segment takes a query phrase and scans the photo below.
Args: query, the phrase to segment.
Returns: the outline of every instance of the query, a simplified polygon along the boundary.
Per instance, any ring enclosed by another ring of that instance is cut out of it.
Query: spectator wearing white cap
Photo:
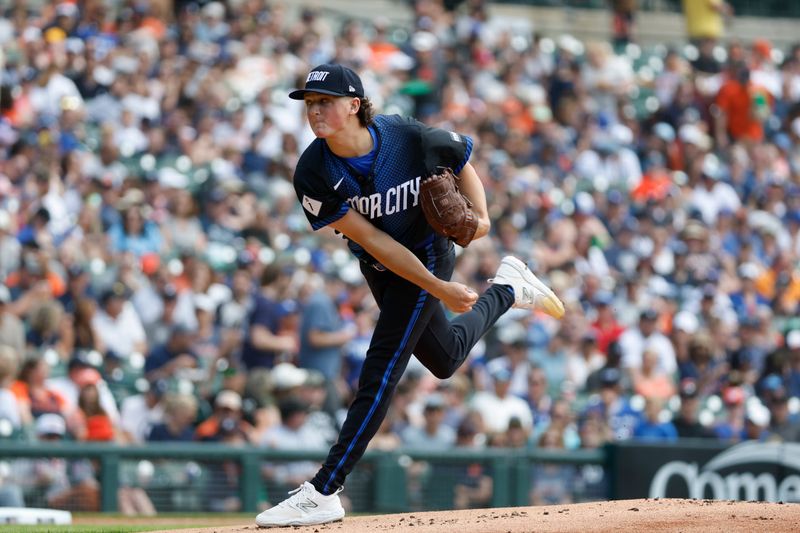
[[[221,43],[231,30],[225,20],[225,5],[217,1],[213,1],[206,4],[201,11],[202,16],[199,22],[195,27],[196,36],[200,41]]]
[[[276,365],[269,373],[269,381],[271,384],[272,394],[278,402],[287,397],[295,395],[300,387],[302,387],[308,380],[310,372],[303,368],[299,368],[291,363],[285,362]]]
[[[32,498],[25,503],[39,507],[47,507],[78,511],[96,512],[100,510],[100,491],[91,463],[84,459],[69,461],[59,458],[24,460],[15,461],[12,466],[14,479]],[[60,415],[50,413],[39,416],[35,424],[36,440],[44,444],[62,441],[67,434],[66,423]]]
[[[206,442],[217,442],[226,438],[227,434],[235,431],[241,434],[246,440],[250,440],[253,432],[252,427],[243,417],[243,405],[241,396],[238,392],[226,389],[217,393],[214,402],[214,411],[211,416],[197,426],[194,435],[195,440]]]
[[[659,330],[658,323],[659,314],[655,309],[647,308],[640,313],[638,324],[630,327],[619,337],[619,344],[622,351],[621,367],[629,372],[640,369],[643,363],[644,350],[650,350],[659,355],[657,366],[659,372],[669,375],[674,374],[677,369],[677,363],[674,349],[668,338]]]
[[[766,441],[770,436],[769,428],[771,421],[771,412],[769,408],[759,401],[748,402],[746,409],[745,423],[742,435],[742,440]]]
[[[670,339],[675,350],[677,361],[686,361],[688,358],[688,348],[692,337],[700,329],[700,322],[696,315],[685,310],[675,313],[672,319],[672,329],[670,333]]]
[[[67,434],[66,427],[66,423],[60,415],[47,413],[38,417],[35,423],[35,430],[37,437],[43,439],[59,437],[63,437]]]
[[[703,220],[707,225],[712,226],[716,224],[718,215],[721,211],[726,210],[734,213],[741,208],[741,200],[734,188],[723,180],[725,171],[718,157],[713,154],[706,154],[702,160],[697,162],[700,166],[699,172],[701,179],[692,191],[690,204],[702,214]]]
[[[261,437],[259,444],[265,448],[280,450],[308,450],[319,451],[327,449],[328,444],[323,436],[307,423],[309,405],[295,396],[288,396],[280,401],[278,405],[281,417],[281,423],[267,430]],[[264,477],[273,484],[278,484],[278,493],[283,488],[296,486],[315,474],[318,465],[311,461],[293,461],[279,464],[265,464],[262,470]]]
[[[532,429],[533,418],[530,408],[525,401],[509,392],[512,376],[511,372],[506,367],[500,367],[491,374],[493,385],[492,390],[478,392],[473,397],[470,403],[471,408],[480,413],[487,432],[497,434],[507,432],[510,420],[515,417],[519,419],[526,432]]]
[[[487,372],[491,375],[500,368],[504,368],[510,371],[512,375],[510,393],[519,396],[524,396],[528,388],[527,380],[531,365],[528,359],[529,344],[525,327],[521,323],[513,321],[498,328],[497,337],[501,344],[501,355],[490,360],[486,365]]]

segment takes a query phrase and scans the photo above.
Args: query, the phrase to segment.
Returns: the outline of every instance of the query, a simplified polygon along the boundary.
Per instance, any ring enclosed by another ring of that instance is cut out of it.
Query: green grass
[[[164,513],[152,518],[141,516],[130,517],[114,513],[73,513],[73,525],[0,525],[0,533],[132,533],[152,531],[221,526],[253,524],[254,513],[197,513],[193,514],[179,513]]]
[[[198,527],[191,525],[160,525],[156,526],[134,525],[66,525],[62,526],[52,525],[31,525],[27,526],[19,525],[11,526],[0,526],[0,533],[132,533],[150,531],[165,530]]]
[[[193,520],[198,519],[217,519],[221,520],[246,518],[253,517],[255,512],[212,512],[159,512],[154,518],[174,518],[182,520],[187,519]],[[73,520],[78,521],[83,521],[97,519],[118,519],[123,521],[138,520],[147,520],[150,518],[140,515],[132,516],[128,516],[118,512],[113,513],[109,512],[72,512]]]

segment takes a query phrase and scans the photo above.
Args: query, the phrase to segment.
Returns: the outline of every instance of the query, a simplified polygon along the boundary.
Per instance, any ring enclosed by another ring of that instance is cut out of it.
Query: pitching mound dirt
[[[341,522],[319,526],[291,527],[276,530],[303,533],[354,533],[406,531],[416,533],[514,533],[638,531],[655,532],[678,531],[687,533],[780,532],[794,532],[800,530],[800,504],[668,499],[654,500],[628,500],[568,505],[412,513],[357,517],[347,517]],[[220,526],[197,529],[180,529],[170,533],[265,533],[269,531],[250,524],[239,526]]]

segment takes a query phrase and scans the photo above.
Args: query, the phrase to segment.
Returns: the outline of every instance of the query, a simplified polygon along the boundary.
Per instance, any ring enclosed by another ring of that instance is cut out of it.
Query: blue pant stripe
[[[346,460],[370,421],[372,416],[379,405],[390,378],[393,369],[399,357],[404,350],[424,304],[427,294],[426,290],[422,290],[418,299],[418,303],[413,312],[411,318],[398,347],[383,375],[381,385],[377,394],[368,412],[355,436],[349,445],[346,451],[330,475],[323,488],[323,494],[328,494],[328,490],[330,485],[334,480],[338,472]],[[429,271],[432,271],[435,261],[432,251],[432,243],[426,247],[428,262],[426,266]]]

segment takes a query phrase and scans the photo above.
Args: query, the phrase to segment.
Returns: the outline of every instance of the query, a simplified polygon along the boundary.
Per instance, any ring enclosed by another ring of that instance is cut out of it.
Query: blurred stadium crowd
[[[331,231],[311,232],[290,186],[295,162],[311,138],[302,103],[285,97],[311,66],[332,60],[357,69],[375,106],[472,136],[477,141],[471,162],[485,181],[493,224],[491,236],[460,252],[455,278],[481,290],[506,252],[524,258],[559,293],[569,309],[563,321],[511,312],[489,334],[456,377],[441,383],[412,361],[385,423],[371,444],[375,449],[481,447],[593,448],[615,439],[800,440],[800,46],[780,50],[765,40],[721,44],[720,35],[695,35],[676,45],[646,49],[630,41],[582,42],[568,35],[550,39],[532,31],[530,22],[489,17],[485,2],[470,0],[451,10],[435,0],[410,1],[412,24],[351,19],[264,0],[212,2],[86,0],[75,3],[13,2],[0,19],[2,79],[0,151],[0,438],[119,442],[210,441],[288,449],[328,449],[356,384],[378,311],[354,261]],[[28,465],[4,475],[25,488],[49,482],[46,503],[59,506],[92,475],[65,470],[43,481]],[[564,502],[572,496],[562,467],[539,472],[533,503]],[[265,477],[291,488],[308,478],[317,466],[294,463],[264,468]],[[478,505],[489,497],[479,471],[457,493],[457,506]],[[126,504],[147,513],[141,494],[130,494]],[[220,500],[220,510],[236,510],[235,490],[230,501]],[[222,484],[237,472],[222,469]]]

